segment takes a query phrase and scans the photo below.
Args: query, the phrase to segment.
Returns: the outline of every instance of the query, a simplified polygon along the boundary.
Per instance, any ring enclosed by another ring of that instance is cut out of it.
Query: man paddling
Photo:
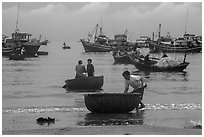
[[[141,93],[141,99],[142,101],[144,89],[144,87],[148,86],[145,84],[147,83],[144,83],[143,79],[139,76],[134,75],[130,75],[130,72],[128,71],[124,71],[122,74],[123,78],[124,76],[125,82],[125,86],[124,93],[127,93],[129,89],[129,85],[133,88],[135,89],[131,92],[129,93]],[[137,109],[141,109],[145,107],[145,106],[140,100],[140,103],[139,101],[140,107]]]

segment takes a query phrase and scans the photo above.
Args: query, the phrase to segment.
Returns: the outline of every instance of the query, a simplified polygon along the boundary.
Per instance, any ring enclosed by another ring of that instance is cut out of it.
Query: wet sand
[[[202,135],[202,129],[192,129],[178,128],[160,127],[145,125],[138,125],[136,126],[92,126],[68,127],[63,128],[45,129],[39,129],[25,130],[21,130],[3,131],[2,134],[5,135]]]

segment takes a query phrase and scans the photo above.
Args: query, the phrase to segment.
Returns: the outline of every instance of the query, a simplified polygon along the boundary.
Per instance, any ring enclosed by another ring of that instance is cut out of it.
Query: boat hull
[[[96,76],[92,77],[88,77],[80,78],[73,79],[69,79],[65,81],[66,83],[65,89],[66,88],[68,90],[83,91],[93,91],[100,90],[102,88],[104,81],[104,76]]]
[[[97,93],[93,94],[84,94],[84,97],[86,108],[90,111],[94,113],[127,113],[134,110],[136,108],[138,111],[138,107],[140,100],[140,94],[124,93]]]
[[[192,47],[173,47],[160,45],[158,47],[160,51],[168,53],[171,52],[178,52],[187,53],[185,52],[190,53],[200,53],[202,50],[202,46]]]
[[[113,55],[113,57],[115,62],[113,62],[117,64],[118,63],[127,64],[131,64],[131,59],[130,61],[129,55],[120,55],[122,56]]]
[[[33,44],[31,43],[23,43],[24,50],[24,54],[27,56],[35,56],[37,53],[41,45],[40,44],[40,43]]]
[[[20,54],[21,52],[21,47],[17,47],[15,50],[12,48],[3,48],[2,46],[2,56],[9,56],[15,52],[15,53]]]
[[[132,63],[133,63],[138,70],[143,71],[158,72],[180,72],[187,68],[187,67],[190,63],[189,62],[185,62],[175,66],[162,67],[154,65],[150,65],[143,63],[145,62],[140,62],[139,59],[135,59],[131,58]]]
[[[111,46],[99,44],[98,43],[94,43],[82,40],[81,41],[83,46],[85,50],[85,52],[110,52],[112,50]]]

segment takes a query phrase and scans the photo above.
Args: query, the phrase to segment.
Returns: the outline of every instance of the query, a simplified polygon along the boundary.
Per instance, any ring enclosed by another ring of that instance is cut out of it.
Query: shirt
[[[88,76],[94,76],[94,68],[93,64],[87,64],[87,70]]]
[[[81,75],[81,74],[86,72],[85,67],[84,65],[80,64],[78,64],[75,69],[76,71],[76,75]]]
[[[134,75],[130,75],[130,79],[129,80],[125,80],[125,88],[129,88],[129,84],[132,88],[136,89],[140,88],[142,86],[141,77],[139,76]]]

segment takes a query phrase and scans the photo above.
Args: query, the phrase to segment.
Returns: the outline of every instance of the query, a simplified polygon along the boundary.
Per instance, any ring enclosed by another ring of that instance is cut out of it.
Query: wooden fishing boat
[[[131,61],[128,54],[123,54],[125,55],[113,55],[113,57],[115,61],[114,63],[118,63],[129,64],[131,63]]]
[[[184,46],[178,46],[168,45],[164,45],[160,44],[162,45],[158,45],[158,47],[160,51],[168,53],[169,52],[180,52],[187,53],[185,52],[192,53],[200,53],[202,50],[202,46],[194,46],[190,47]]]
[[[140,94],[138,93],[101,93],[94,93],[92,94],[84,94],[84,97],[86,108],[90,111],[94,113],[127,113],[134,110],[136,108],[137,111],[138,109],[140,98]]]
[[[66,83],[65,89],[66,88],[68,90],[84,91],[93,91],[100,90],[102,88],[104,81],[104,76],[95,76],[93,77],[85,77],[81,78],[69,79],[65,81]]]
[[[110,46],[106,44],[95,43],[93,42],[87,41],[83,39],[80,40],[85,50],[85,52],[110,52],[112,50],[111,46]]]
[[[108,44],[109,40],[107,36],[103,34],[102,29],[102,27],[100,27],[100,32],[101,33],[97,34],[99,26],[98,23],[94,29],[94,33],[93,31],[94,34],[90,34],[89,32],[88,36],[89,36],[88,40],[80,39],[81,42],[85,50],[85,52],[110,52],[112,49],[110,45]],[[94,38],[92,41],[91,38]]]
[[[135,58],[131,56],[130,57],[130,58],[132,62],[138,70],[145,71],[164,72],[162,71],[171,72],[175,72],[179,71],[178,72],[182,71],[187,68],[187,67],[190,63],[189,62],[185,62],[185,58],[183,62],[177,65],[170,66],[172,65],[166,66],[158,66],[157,64],[159,59],[153,58],[155,59],[150,59],[148,63],[146,63],[144,59],[140,58]]]

